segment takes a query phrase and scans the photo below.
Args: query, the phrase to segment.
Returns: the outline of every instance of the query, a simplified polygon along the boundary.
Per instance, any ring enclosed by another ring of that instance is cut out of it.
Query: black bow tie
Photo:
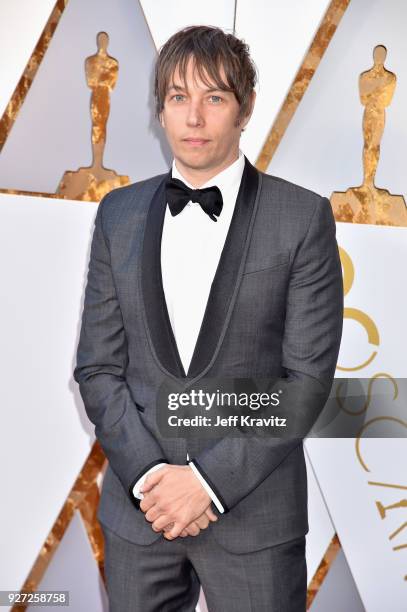
[[[180,180],[175,178],[169,178],[166,182],[166,192],[167,202],[171,212],[172,216],[179,214],[184,208],[189,201],[195,202],[199,203],[204,212],[214,221],[218,221],[216,217],[220,215],[223,205],[223,201],[221,191],[217,186],[213,186],[202,189],[192,189]]]

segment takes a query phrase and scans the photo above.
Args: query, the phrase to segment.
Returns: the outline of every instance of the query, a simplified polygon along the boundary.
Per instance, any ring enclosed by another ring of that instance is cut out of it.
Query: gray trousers
[[[233,554],[221,547],[213,537],[211,522],[207,529],[201,531],[198,536],[179,537],[171,542],[161,537],[149,546],[138,545],[122,538],[101,523],[105,541],[105,570],[110,612],[194,612],[198,601],[200,586],[202,586],[209,612],[306,612],[307,572],[305,553],[305,536],[275,546],[244,554]]]

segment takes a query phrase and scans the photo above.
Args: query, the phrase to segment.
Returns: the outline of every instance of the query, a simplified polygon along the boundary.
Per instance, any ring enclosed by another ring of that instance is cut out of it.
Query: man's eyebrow
[[[167,91],[170,91],[171,89],[178,90],[185,90],[185,88],[180,85],[174,84],[170,84],[167,89]]]
[[[222,88],[217,86],[214,86],[205,88],[206,93],[207,92],[220,91],[232,91],[232,89],[230,88]],[[186,91],[186,88],[180,85],[176,84],[170,84],[167,90],[167,92],[168,92],[173,89],[177,91]]]

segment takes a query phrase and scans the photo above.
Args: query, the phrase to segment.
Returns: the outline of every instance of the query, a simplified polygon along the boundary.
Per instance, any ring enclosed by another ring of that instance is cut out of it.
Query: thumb
[[[205,513],[207,516],[211,521],[217,521],[218,519],[218,518],[213,511],[209,505],[208,507],[205,512]]]
[[[145,493],[151,490],[155,485],[159,483],[162,478],[164,474],[162,469],[159,469],[154,472],[149,474],[145,479],[144,482],[140,488],[140,492]]]

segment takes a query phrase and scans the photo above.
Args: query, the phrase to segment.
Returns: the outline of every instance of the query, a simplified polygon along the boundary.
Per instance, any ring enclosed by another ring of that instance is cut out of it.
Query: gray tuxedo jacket
[[[95,426],[95,433],[108,459],[98,511],[99,520],[122,537],[146,546],[163,535],[154,532],[131,493],[134,482],[150,467],[161,461],[185,465],[187,452],[225,507],[217,522],[208,525],[220,545],[233,552],[243,553],[274,545],[308,533],[306,470],[302,439],[280,439],[269,437],[230,437],[214,440],[172,438],[161,435],[156,420],[156,393],[162,383],[174,380],[196,385],[202,377],[280,377],[286,380],[322,380],[328,397],[334,375],[342,331],[343,309],[343,288],[341,267],[335,235],[335,224],[329,200],[286,180],[259,172],[247,159],[230,227],[211,288],[203,320],[188,372],[184,371],[170,323],[163,289],[160,260],[161,236],[166,204],[164,183],[169,173],[113,190],[99,203],[94,228],[75,374],[88,417]]]

